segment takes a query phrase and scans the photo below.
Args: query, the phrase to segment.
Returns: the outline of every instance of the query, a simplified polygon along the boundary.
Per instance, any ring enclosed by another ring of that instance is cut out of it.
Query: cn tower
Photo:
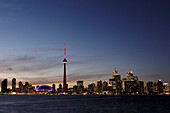
[[[63,92],[66,92],[66,66],[67,62],[66,57],[66,45],[64,45],[64,61],[63,59],[64,67],[64,71],[63,84]]]

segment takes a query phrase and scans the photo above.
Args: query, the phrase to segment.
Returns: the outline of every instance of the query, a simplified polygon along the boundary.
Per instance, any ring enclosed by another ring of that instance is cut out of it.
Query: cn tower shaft
[[[66,63],[64,63],[64,72],[63,85],[63,92],[66,92]]]

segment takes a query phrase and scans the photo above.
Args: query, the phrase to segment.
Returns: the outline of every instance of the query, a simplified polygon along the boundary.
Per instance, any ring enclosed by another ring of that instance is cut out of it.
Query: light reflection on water
[[[64,95],[57,96],[57,95],[9,95],[0,95],[0,112],[11,113],[9,112],[16,113],[26,113],[24,112],[34,113],[38,112],[45,113],[49,113],[53,112],[54,113],[170,113],[170,96],[124,96],[126,95],[121,96],[117,96],[97,95],[88,95],[84,96],[78,95],[71,96],[71,95],[64,96]]]

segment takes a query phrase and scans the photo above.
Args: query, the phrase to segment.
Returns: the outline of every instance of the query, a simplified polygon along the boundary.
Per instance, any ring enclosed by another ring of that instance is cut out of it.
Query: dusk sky
[[[96,83],[97,80],[107,80],[112,77],[112,72],[115,66],[122,78],[126,77],[126,73],[129,71],[133,71],[134,75],[138,76],[139,80],[150,81],[156,81],[161,78],[163,82],[170,82],[170,0],[88,0],[0,0],[0,77],[1,81],[5,78],[7,78],[10,86],[13,77],[17,79],[17,85],[19,81],[27,81],[33,85],[42,84],[51,84],[55,83],[58,88],[58,83],[62,83],[63,77],[63,65],[62,61],[64,56],[64,43],[67,47],[67,79],[69,86],[75,85],[77,80],[83,80],[86,85],[91,82]]]

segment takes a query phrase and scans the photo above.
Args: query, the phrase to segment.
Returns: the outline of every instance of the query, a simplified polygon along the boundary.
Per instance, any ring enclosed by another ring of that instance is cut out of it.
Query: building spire
[[[66,59],[66,44],[64,44],[64,59]]]
[[[114,67],[114,71],[116,71],[116,67]]]

